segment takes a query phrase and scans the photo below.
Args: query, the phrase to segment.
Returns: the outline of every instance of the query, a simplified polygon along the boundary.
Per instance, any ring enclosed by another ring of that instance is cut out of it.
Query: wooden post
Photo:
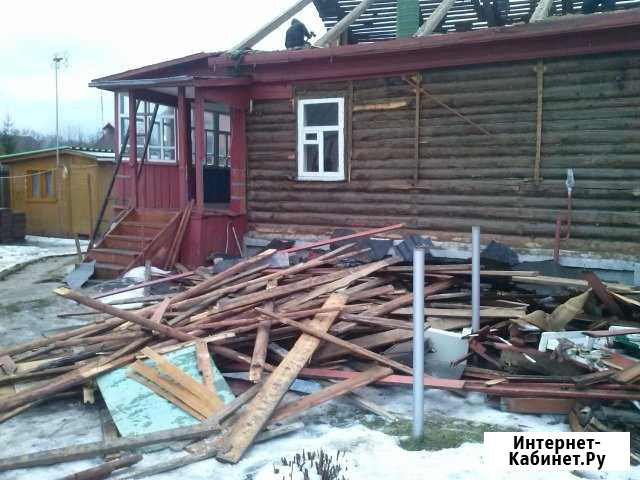
[[[137,105],[134,93],[131,89],[128,93],[129,109],[129,166],[130,168],[129,179],[131,186],[131,194],[133,197],[133,201],[132,206],[137,209],[138,205],[138,184],[136,176],[137,166]]]
[[[540,168],[541,170],[542,139],[543,106],[544,73],[544,65],[543,60],[539,60],[535,68],[537,76],[537,104],[536,127],[536,153],[533,176],[535,182],[539,182],[541,179]]]
[[[204,208],[204,193],[203,164],[204,158],[206,154],[205,149],[204,110],[204,99],[202,89],[195,88],[194,118],[195,128],[194,136],[195,150],[195,172],[196,194],[196,207],[197,211],[202,212]]]
[[[414,137],[414,159],[415,165],[414,180],[414,184],[417,185],[419,181],[420,161],[420,127],[421,105],[421,93],[422,75],[418,73],[414,78],[418,86],[415,90],[415,103],[416,101],[415,112]]]
[[[378,0],[362,0],[352,11],[343,18],[315,43],[314,46],[319,47],[324,47],[329,45],[333,42],[340,38],[341,34],[348,29],[350,25],[356,21],[367,9],[372,4]]]
[[[420,37],[429,35],[435,31],[442,22],[451,8],[454,4],[456,0],[442,0],[441,2],[414,35],[416,37]]]
[[[177,151],[179,191],[180,199],[180,207],[184,208],[189,201],[188,184],[188,170],[191,162],[190,133],[190,113],[188,103],[186,99],[186,92],[185,87],[178,87],[177,114],[177,120],[176,124],[177,132]]]

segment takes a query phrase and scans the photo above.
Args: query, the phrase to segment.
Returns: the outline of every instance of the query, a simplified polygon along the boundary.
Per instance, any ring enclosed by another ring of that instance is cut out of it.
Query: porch
[[[245,115],[249,105],[248,95],[242,88],[232,87],[221,88],[196,86],[196,79],[181,77],[99,82],[98,87],[114,91],[116,119],[116,141],[121,160],[111,195],[117,212],[132,208],[140,217],[173,218],[172,214],[183,211],[192,200],[194,205],[178,258],[181,263],[191,266],[203,264],[212,252],[239,254],[240,242],[246,228],[246,190],[245,186],[246,166]],[[146,247],[138,242],[132,253]]]

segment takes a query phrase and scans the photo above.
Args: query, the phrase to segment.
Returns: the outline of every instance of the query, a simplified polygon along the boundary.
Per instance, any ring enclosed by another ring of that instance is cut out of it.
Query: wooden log
[[[354,338],[348,341],[352,344],[367,349],[372,349],[384,346],[392,345],[399,342],[410,340],[413,336],[412,329],[400,328]],[[329,344],[324,346],[315,353],[314,362],[324,362],[342,357],[349,354],[349,350],[336,345]]]
[[[392,369],[385,367],[374,367],[355,376],[350,379],[337,383],[299,399],[284,406],[276,411],[270,421],[272,423],[282,421],[339,396],[349,393],[356,389],[374,382],[393,373]]]
[[[89,297],[64,287],[54,290],[54,293],[96,310],[139,325],[152,331],[156,331],[166,336],[182,341],[196,340],[198,338],[180,331],[166,325],[157,323],[130,311],[122,310]],[[172,297],[173,302],[176,297]]]
[[[256,336],[249,373],[249,381],[256,382],[261,380],[265,362],[271,327],[271,319],[265,319],[259,323],[256,334]],[[265,309],[272,312],[274,308],[273,300],[265,304]],[[272,281],[267,284],[267,290],[274,288],[278,285],[273,281]]]
[[[127,454],[117,459],[106,462],[101,465],[94,467],[63,477],[61,480],[101,480],[109,477],[115,470],[131,466],[141,461],[143,457],[141,454]]]
[[[321,342],[318,338],[308,335],[302,335],[296,342],[287,356],[276,369],[265,381],[262,388],[244,412],[238,417],[224,443],[224,453],[217,455],[220,459],[234,463],[239,461],[264,426],[298,374]],[[337,316],[336,312],[316,315],[309,323],[319,331],[327,331]],[[324,305],[328,308],[345,305],[348,299],[345,295],[338,294],[332,294]]]
[[[368,236],[372,236],[398,229],[404,228],[405,224],[396,224],[388,226],[369,230],[345,236],[332,238],[308,244],[292,247],[282,251],[288,253],[292,253],[303,250],[315,248],[333,243],[345,241]]]
[[[191,218],[191,214],[195,200],[191,200],[184,212],[179,224],[177,232],[169,251],[167,258],[168,259],[165,265],[165,269],[169,268],[173,268],[178,258],[182,244],[185,232]]]
[[[413,371],[410,367],[389,359],[381,355],[353,343],[338,338],[312,326],[303,324],[296,321],[267,312],[262,309],[257,308],[257,310],[266,315],[270,316],[276,320],[287,325],[294,327],[307,334],[341,347],[354,354],[383,364],[400,371],[412,375]],[[407,331],[402,331],[402,335],[406,335]]]

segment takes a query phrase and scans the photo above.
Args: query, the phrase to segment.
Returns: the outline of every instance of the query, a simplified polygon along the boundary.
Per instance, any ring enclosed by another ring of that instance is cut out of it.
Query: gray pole
[[[419,247],[414,250],[413,263],[413,429],[412,431],[414,439],[419,439],[423,437],[424,433],[424,316],[424,278],[425,252],[424,248]]]
[[[55,96],[56,124],[56,168],[58,169],[60,165],[59,150],[59,108],[58,85],[58,73],[60,60],[61,62],[63,57],[55,56],[53,60],[54,61],[55,79]]]
[[[480,330],[480,227],[472,227],[472,331],[475,332]]]

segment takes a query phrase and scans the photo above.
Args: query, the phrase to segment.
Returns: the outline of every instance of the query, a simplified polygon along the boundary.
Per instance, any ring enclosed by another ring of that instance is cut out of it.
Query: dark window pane
[[[219,135],[219,156],[222,160],[228,156],[228,135],[222,133],[220,134]]]
[[[223,132],[229,132],[231,131],[230,122],[230,116],[226,114],[220,114],[219,117],[219,130]]]
[[[306,133],[305,138],[305,139],[309,141],[313,141],[317,140],[317,133]]]
[[[308,144],[304,146],[304,172],[310,172],[315,173],[319,172],[319,146],[314,144]]]
[[[324,172],[338,172],[339,156],[339,139],[337,131],[324,131]]]
[[[175,159],[175,149],[171,148],[169,149],[164,149],[163,152],[164,156],[164,160],[169,160],[174,161]]]
[[[338,126],[338,103],[322,103],[320,104],[310,104],[304,106],[304,126]]]
[[[209,156],[213,157],[214,153],[215,144],[214,143],[214,132],[212,131],[207,131],[205,132],[206,144],[206,152],[207,156]]]
[[[45,185],[44,183],[45,191],[45,196],[51,198],[55,196],[54,193],[53,176],[53,172],[48,172],[44,174]]]
[[[32,198],[40,198],[40,188],[41,174],[39,173],[32,176],[31,177],[31,194]]]

